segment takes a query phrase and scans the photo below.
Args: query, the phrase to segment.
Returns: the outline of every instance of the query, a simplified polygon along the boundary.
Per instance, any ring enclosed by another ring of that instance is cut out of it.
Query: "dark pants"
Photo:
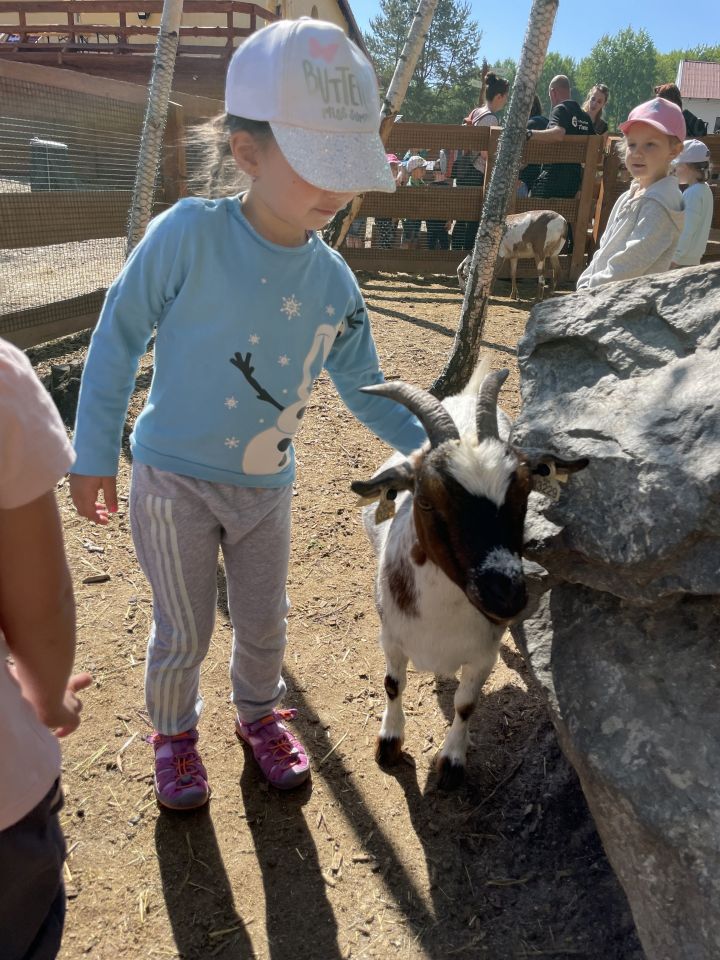
[[[456,221],[452,236],[452,245],[453,249],[473,250],[474,245],[479,226],[479,221]],[[473,167],[469,167],[456,180],[457,186],[484,186],[484,174]]]
[[[65,843],[57,815],[63,804],[58,780],[40,803],[18,822],[0,833],[0,957],[4,960],[54,960],[60,949],[65,916],[65,895],[62,872],[65,855]]]
[[[435,220],[427,220],[427,235],[428,249],[438,249],[445,250],[450,248],[450,237],[445,228],[445,221]]]

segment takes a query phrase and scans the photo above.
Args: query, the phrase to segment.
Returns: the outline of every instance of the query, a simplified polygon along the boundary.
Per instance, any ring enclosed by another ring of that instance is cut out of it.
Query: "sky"
[[[597,2],[574,0],[560,0],[549,49],[579,61],[588,54],[595,43],[604,34],[614,34],[630,25],[635,30],[646,29],[660,53],[703,44],[720,45],[720,16],[709,13],[716,0],[701,2],[694,0],[684,3],[668,0],[601,0]],[[510,57],[518,60],[532,0],[490,0],[470,0],[473,18],[477,20],[484,33],[479,58],[484,57],[491,63]],[[350,5],[362,31],[369,30],[369,19],[379,13],[379,0],[350,0]]]

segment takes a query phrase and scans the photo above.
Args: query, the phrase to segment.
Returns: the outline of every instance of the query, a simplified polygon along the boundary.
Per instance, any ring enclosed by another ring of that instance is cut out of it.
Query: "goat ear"
[[[352,491],[369,503],[381,496],[384,490],[388,491],[386,495],[387,499],[395,499],[390,495],[390,491],[414,490],[415,471],[410,461],[407,460],[386,470],[367,481],[352,481],[351,486]]]
[[[552,500],[557,501],[560,497],[560,483],[565,483],[571,474],[584,469],[589,465],[589,459],[583,458],[572,461],[562,460],[551,455],[546,455],[529,464],[530,468],[533,489]]]

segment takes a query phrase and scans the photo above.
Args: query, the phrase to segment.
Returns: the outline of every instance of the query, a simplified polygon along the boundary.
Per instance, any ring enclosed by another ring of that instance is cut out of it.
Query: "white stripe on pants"
[[[227,579],[229,612],[234,631],[231,667],[233,700],[241,718],[249,722],[269,713],[286,692],[281,672],[286,641],[287,611],[286,581],[289,558],[291,488],[250,488],[210,482],[162,471],[135,461],[131,483],[130,518],[137,557],[153,591],[153,620],[146,661],[145,691],[148,710],[156,731],[169,735],[195,727],[203,705],[199,689],[200,667],[208,651],[215,621],[218,551],[222,549]]]

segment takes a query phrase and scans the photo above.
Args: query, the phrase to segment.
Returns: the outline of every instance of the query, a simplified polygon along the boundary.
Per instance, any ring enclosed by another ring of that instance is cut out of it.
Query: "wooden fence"
[[[77,243],[76,256],[82,258],[85,241],[109,241],[117,251],[126,233],[147,91],[145,87],[31,64],[0,60],[0,99],[3,104],[1,123],[15,125],[12,130],[52,129],[59,123],[82,139],[81,171],[76,163],[68,189],[36,189],[29,181],[28,135],[7,137],[0,147],[0,284],[3,289],[3,302],[0,306],[0,334],[23,348],[82,330],[95,325],[108,282],[92,262],[90,252],[77,293],[62,285],[62,275],[67,269],[60,252]],[[165,208],[187,193],[187,171],[185,137],[187,125],[217,114],[224,106],[218,101],[184,94],[172,95],[156,196],[155,213]],[[30,303],[6,310],[6,306],[21,287],[34,287]],[[125,182],[118,182],[119,161],[117,143],[122,143]],[[53,297],[52,288],[72,294]]]
[[[33,3],[26,0],[0,0],[0,35],[4,35],[3,52],[10,53],[38,49],[59,54],[101,52],[105,55],[153,54],[160,25],[145,22],[153,15],[161,15],[163,7],[163,0],[39,0]],[[277,18],[275,14],[257,4],[235,0],[185,0],[183,7],[185,19],[179,30],[178,56],[218,55],[224,53],[226,60],[230,57],[238,41]],[[226,19],[224,25],[191,22],[194,17],[209,19],[215,13]]]
[[[399,189],[394,194],[370,193],[365,196],[359,216],[380,219],[479,221],[486,187],[490,180],[497,153],[501,128],[401,123],[394,127],[387,149],[401,157],[409,150],[426,149],[429,158],[437,157],[440,149],[487,153],[485,186],[470,187],[456,186],[450,189]],[[562,257],[563,279],[574,281],[584,268],[586,259],[586,244],[594,210],[596,185],[599,181],[602,162],[602,137],[567,137],[561,143],[545,144],[533,139],[524,146],[521,164],[559,163],[580,165],[582,169],[580,188],[574,197],[566,198],[537,198],[515,199],[510,212],[522,212],[535,209],[551,209],[565,216],[572,228],[574,241],[571,255]],[[372,271],[382,270],[415,273],[454,273],[458,264],[467,254],[467,250],[383,249],[376,244],[365,248],[343,248],[342,252],[350,266],[356,269]]]

